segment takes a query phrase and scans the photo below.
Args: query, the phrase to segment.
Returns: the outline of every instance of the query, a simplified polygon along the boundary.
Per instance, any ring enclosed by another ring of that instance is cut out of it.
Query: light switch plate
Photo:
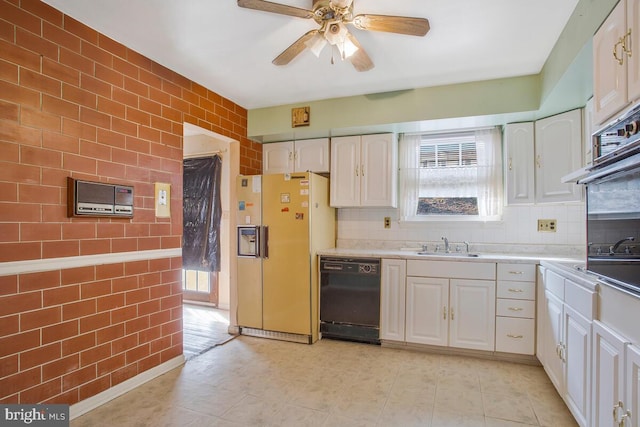
[[[170,195],[171,184],[167,183],[155,183],[155,211],[156,217],[170,218],[170,211],[171,193]]]
[[[538,219],[538,231],[541,232],[556,232],[557,226],[557,221],[554,219]]]

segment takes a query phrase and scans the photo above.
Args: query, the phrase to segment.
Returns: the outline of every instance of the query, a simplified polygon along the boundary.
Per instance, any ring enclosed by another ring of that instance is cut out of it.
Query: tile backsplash
[[[502,221],[488,222],[468,221],[433,221],[416,224],[399,223],[399,210],[387,208],[343,208],[338,210],[338,246],[343,248],[396,249],[411,247],[418,247],[423,244],[428,244],[431,250],[438,243],[442,249],[442,236],[448,237],[453,249],[458,243],[463,248],[462,241],[470,242],[470,251],[500,253],[527,254],[540,254],[584,258],[586,242],[585,203],[573,203],[565,204],[513,206],[505,206]],[[537,232],[537,219],[555,219],[557,223],[557,232]],[[391,228],[384,229],[384,217],[391,217]]]

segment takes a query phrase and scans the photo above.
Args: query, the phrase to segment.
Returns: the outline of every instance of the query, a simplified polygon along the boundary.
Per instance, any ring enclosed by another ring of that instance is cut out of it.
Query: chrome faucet
[[[440,238],[444,241],[445,247],[445,253],[450,253],[449,240],[445,237]]]
[[[467,241],[463,241],[463,245],[464,243],[466,247],[466,253],[469,253],[469,249],[470,243]]]
[[[627,241],[635,241],[635,238],[632,236],[628,237],[627,237],[620,240],[613,245],[609,247],[609,255],[614,255],[619,246],[623,243]]]

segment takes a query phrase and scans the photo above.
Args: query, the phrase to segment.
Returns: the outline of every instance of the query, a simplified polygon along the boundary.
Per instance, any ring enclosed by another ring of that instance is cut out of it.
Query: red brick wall
[[[246,139],[247,110],[131,50],[37,0],[0,0],[0,263],[181,247],[182,227],[182,147],[183,121],[241,141],[241,173],[253,174],[261,172],[261,146]],[[0,276],[0,402],[54,402],[74,404],[182,353],[180,258],[165,258]],[[66,218],[66,180],[67,176],[94,181],[120,183],[135,186],[135,214],[133,219]],[[171,219],[154,217],[154,182],[172,183]]]

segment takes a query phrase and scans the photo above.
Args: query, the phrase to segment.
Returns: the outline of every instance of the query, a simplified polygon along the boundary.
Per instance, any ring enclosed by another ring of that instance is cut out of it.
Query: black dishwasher
[[[320,256],[320,330],[323,337],[379,344],[381,275],[380,266],[380,259],[370,258],[349,258]]]

